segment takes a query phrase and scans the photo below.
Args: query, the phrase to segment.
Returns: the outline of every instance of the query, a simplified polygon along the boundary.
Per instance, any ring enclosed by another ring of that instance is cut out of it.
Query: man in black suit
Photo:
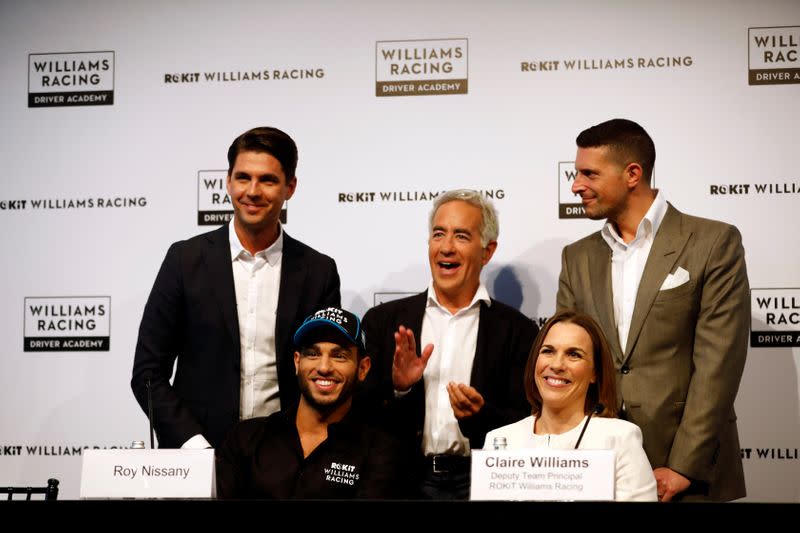
[[[470,448],[481,446],[487,432],[525,417],[530,411],[523,388],[523,370],[538,328],[532,321],[513,308],[491,298],[480,280],[480,273],[497,248],[498,225],[496,211],[490,202],[475,191],[455,190],[439,196],[434,204],[430,219],[429,254],[432,281],[427,291],[417,295],[383,304],[368,311],[363,322],[369,352],[382,379],[375,389],[386,402],[393,425],[414,449],[418,457],[420,497],[432,499],[466,499],[469,493]],[[415,331],[424,349],[418,354]]]
[[[249,130],[235,139],[228,151],[227,191],[235,211],[232,221],[221,228],[172,245],[166,255],[144,310],[136,349],[131,384],[136,399],[147,413],[147,388],[152,390],[153,421],[161,448],[217,447],[237,420],[267,415],[297,401],[299,395],[290,336],[308,315],[318,309],[340,305],[340,283],[335,261],[285,234],[278,219],[283,205],[294,193],[296,186],[297,147],[287,134],[275,128],[261,127]],[[169,383],[176,359],[174,381]]]

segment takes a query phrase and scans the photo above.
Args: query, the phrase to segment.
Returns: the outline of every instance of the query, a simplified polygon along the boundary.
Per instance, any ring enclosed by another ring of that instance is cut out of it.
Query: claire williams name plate
[[[215,498],[216,492],[214,449],[162,449],[152,450],[130,449],[117,450],[85,450],[83,456],[80,497],[88,499],[139,498]]]
[[[589,500],[593,501],[614,500],[615,466],[615,452],[611,450],[578,450],[527,449],[523,450],[472,450],[471,500],[519,500],[564,501]]]

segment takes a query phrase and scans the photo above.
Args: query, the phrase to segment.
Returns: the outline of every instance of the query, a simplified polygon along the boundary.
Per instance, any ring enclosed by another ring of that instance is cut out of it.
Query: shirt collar
[[[276,266],[279,262],[282,255],[283,241],[283,236],[282,227],[279,223],[279,234],[275,242],[266,249],[258,252],[254,255],[264,257],[271,266]],[[236,233],[233,220],[229,221],[229,236],[231,257],[231,261],[235,261],[243,254],[249,255],[248,251],[244,249]]]
[[[469,309],[476,305],[479,305],[479,302],[485,302],[489,307],[491,304],[491,299],[485,285],[481,282],[469,305],[464,308],[459,310],[459,312],[465,309]],[[427,300],[426,307],[437,307],[448,312],[446,308],[439,303],[433,284],[433,280],[431,280],[427,293]]]
[[[638,240],[643,237],[648,237],[652,238],[657,232],[666,213],[668,205],[662,192],[658,189],[656,196],[650,207],[638,225],[636,235],[634,241]],[[618,233],[611,220],[606,222],[601,231],[601,235],[608,245],[613,247],[615,243],[626,247],[631,243],[625,243]]]

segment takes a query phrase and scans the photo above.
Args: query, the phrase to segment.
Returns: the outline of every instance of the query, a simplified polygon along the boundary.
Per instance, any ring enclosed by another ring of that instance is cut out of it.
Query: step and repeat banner
[[[256,125],[276,125],[299,143],[298,188],[286,209],[286,232],[335,258],[341,272],[343,305],[360,314],[379,302],[424,290],[428,284],[427,219],[433,198],[451,188],[472,188],[493,199],[500,215],[499,249],[483,273],[489,292],[541,323],[554,311],[562,246],[601,228],[602,222],[587,220],[568,188],[574,178],[575,136],[586,127],[617,116],[642,123],[657,143],[656,186],[683,212],[730,222],[742,230],[752,291],[751,345],[736,406],[750,501],[800,501],[800,289],[798,131],[800,120],[800,3],[795,0],[630,2],[620,1],[309,1],[0,1],[0,159],[5,177],[0,184],[0,223],[3,227],[0,331],[0,485],[44,484],[48,477],[60,478],[62,498],[77,498],[82,451],[125,447],[148,436],[148,423],[128,387],[142,308],[169,244],[212,229],[230,219],[231,205],[225,193],[226,150],[237,135]]]

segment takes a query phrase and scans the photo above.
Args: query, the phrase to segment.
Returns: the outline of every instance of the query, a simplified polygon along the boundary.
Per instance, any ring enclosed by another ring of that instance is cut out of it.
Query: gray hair
[[[437,211],[443,204],[453,201],[463,201],[481,210],[482,218],[479,228],[482,247],[486,247],[489,242],[497,240],[499,233],[499,223],[496,209],[491,201],[483,196],[477,191],[466,189],[457,189],[455,190],[447,191],[436,198],[429,216],[429,231],[432,231],[434,218]]]

